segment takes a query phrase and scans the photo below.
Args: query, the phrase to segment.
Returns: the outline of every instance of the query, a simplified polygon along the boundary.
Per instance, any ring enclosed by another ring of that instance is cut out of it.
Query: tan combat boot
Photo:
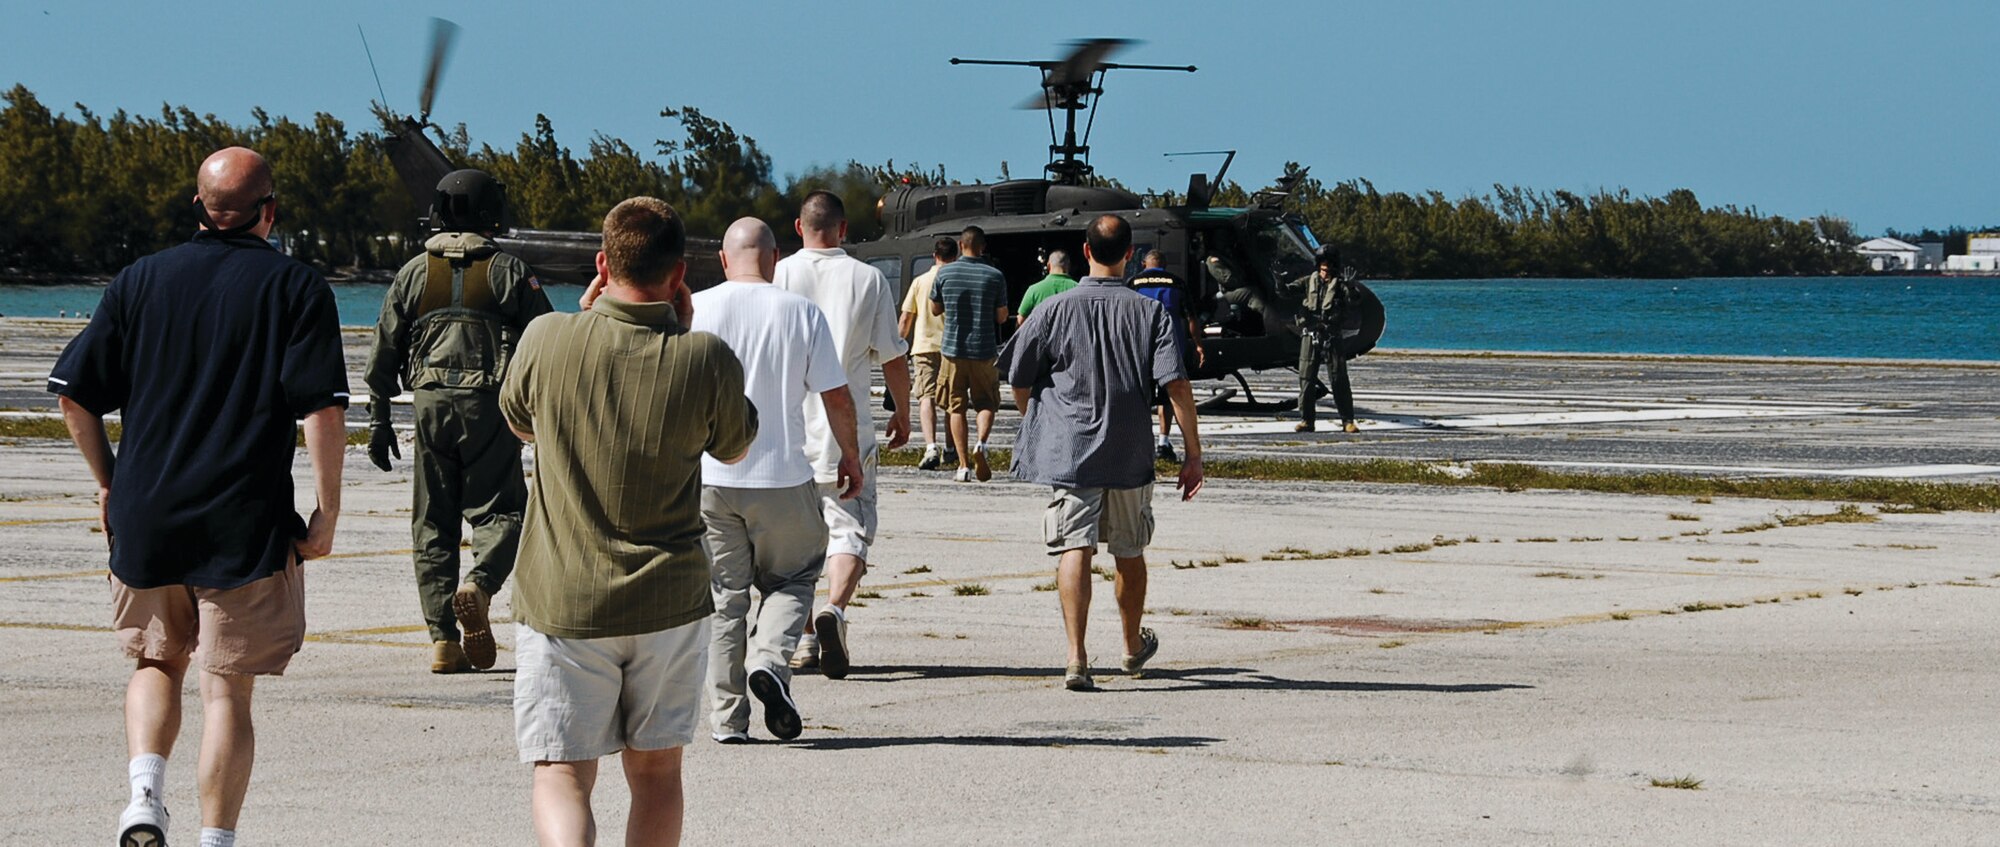
[[[490,596],[476,585],[468,582],[458,587],[453,598],[453,609],[462,632],[463,650],[465,657],[473,668],[484,670],[492,668],[496,661],[496,646],[490,626],[489,615]]]
[[[431,673],[439,674],[463,673],[471,670],[471,666],[463,649],[459,643],[454,641],[434,641],[433,646],[433,657],[431,665]]]

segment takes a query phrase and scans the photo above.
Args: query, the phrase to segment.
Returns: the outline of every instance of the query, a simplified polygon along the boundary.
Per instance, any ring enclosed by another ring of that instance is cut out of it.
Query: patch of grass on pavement
[[[906,575],[912,575],[929,573],[933,570],[927,565],[920,565],[904,570],[902,573]]]
[[[1058,586],[1055,580],[1051,580],[1046,582],[1037,584],[1032,587],[1033,591],[1040,592],[1053,592],[1058,590]]]
[[[1650,780],[1651,787],[1685,790],[1702,790],[1703,780],[1695,778],[1690,775],[1673,778],[1654,778]]]
[[[990,588],[982,583],[965,583],[953,587],[953,594],[959,596],[984,596],[991,593]]]
[[[1667,515],[1668,520],[1675,521],[1694,522],[1698,522],[1702,520],[1700,516],[1691,514],[1674,512]]]
[[[1224,628],[1250,630],[1276,630],[1281,628],[1276,624],[1265,618],[1257,616],[1238,616],[1228,618],[1224,623]]]

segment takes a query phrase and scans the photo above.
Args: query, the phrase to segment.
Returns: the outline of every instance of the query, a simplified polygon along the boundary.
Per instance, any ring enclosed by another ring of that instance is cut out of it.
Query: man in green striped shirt
[[[700,509],[700,456],[734,464],[746,455],[757,431],[757,412],[746,396],[742,366],[715,335],[687,331],[692,305],[684,280],[685,225],[668,203],[640,196],[619,204],[604,219],[604,249],[596,257],[603,293],[587,312],[544,315],[525,330],[501,391],[502,412],[522,440],[535,442],[537,456],[515,575],[516,660],[515,711],[521,759],[534,765],[532,817],[542,844],[587,843],[595,828],[588,800],[600,757],[620,751],[632,796],[627,832],[649,834],[663,844],[678,843],[682,817],[681,748],[694,738],[706,673],[711,599]]]

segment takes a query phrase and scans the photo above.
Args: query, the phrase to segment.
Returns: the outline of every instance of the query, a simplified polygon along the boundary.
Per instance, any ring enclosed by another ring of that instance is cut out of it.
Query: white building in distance
[[[1973,234],[1968,239],[1968,254],[1947,257],[1944,269],[1946,273],[1987,274],[2000,273],[2000,234],[1990,233]]]
[[[1896,238],[1881,237],[1865,241],[1855,248],[1868,262],[1870,270],[1878,272],[1910,271],[1926,269],[1922,260],[1924,251],[1916,245]]]

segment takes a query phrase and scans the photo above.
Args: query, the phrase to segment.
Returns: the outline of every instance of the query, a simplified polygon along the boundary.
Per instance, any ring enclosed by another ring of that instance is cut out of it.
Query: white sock
[[[1169,436],[1165,435],[1158,436],[1158,444],[1162,446],[1170,446],[1171,442]]]
[[[236,835],[235,831],[211,827],[204,827],[201,831],[199,842],[199,847],[235,847]]]
[[[147,753],[131,758],[128,767],[128,773],[132,797],[136,799],[149,791],[154,798],[163,797],[163,785],[166,766],[166,759],[160,755]]]

